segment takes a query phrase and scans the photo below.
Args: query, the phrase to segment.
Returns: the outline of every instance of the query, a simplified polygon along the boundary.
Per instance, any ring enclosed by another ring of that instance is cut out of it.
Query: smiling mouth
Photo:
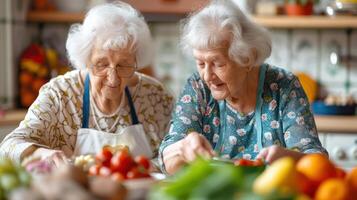
[[[119,87],[119,85],[115,86],[105,85],[108,87],[114,89]]]
[[[210,87],[213,89],[220,89],[223,85],[224,87],[224,83],[219,83],[221,84],[210,84]]]

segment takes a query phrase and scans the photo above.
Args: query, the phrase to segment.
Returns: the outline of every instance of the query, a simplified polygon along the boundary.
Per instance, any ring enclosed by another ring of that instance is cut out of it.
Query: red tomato
[[[111,175],[111,179],[115,181],[122,182],[125,178],[121,173],[117,172],[116,172]]]
[[[127,178],[129,179],[146,178],[151,177],[147,170],[141,167],[142,166],[136,166],[138,167],[133,167],[127,174]]]
[[[253,160],[244,159],[242,158],[243,159],[238,159],[234,161],[234,165],[237,166],[260,166],[264,165],[264,163],[261,159]]]
[[[111,172],[110,168],[106,167],[107,166],[102,166],[99,170],[99,175],[104,176],[110,176],[112,172]]]
[[[139,165],[143,167],[147,170],[149,170],[150,166],[150,160],[144,156],[136,156],[135,158],[135,162]]]
[[[101,167],[100,165],[92,165],[89,169],[89,175],[90,175],[94,176],[99,175],[99,171]]]
[[[137,169],[139,168],[132,168],[127,174],[127,178],[130,179],[134,179],[141,178],[141,174],[139,170]]]
[[[114,155],[111,160],[111,170],[114,172],[118,172],[125,176],[130,169],[134,166],[135,166],[135,163],[130,154],[126,151],[120,151]]]
[[[103,148],[101,151],[96,154],[96,158],[97,162],[101,163],[104,166],[110,167],[111,157],[112,159],[113,155],[111,151],[107,148]]]

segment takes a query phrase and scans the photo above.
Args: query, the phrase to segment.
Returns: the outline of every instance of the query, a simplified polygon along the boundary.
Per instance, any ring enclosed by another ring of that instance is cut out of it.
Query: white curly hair
[[[85,68],[94,45],[100,41],[103,49],[120,49],[127,48],[136,54],[137,67],[140,68],[150,65],[152,62],[153,55],[152,46],[152,40],[149,28],[142,15],[136,10],[128,4],[118,1],[99,5],[92,8],[88,11],[82,24],[76,24],[72,25],[69,31],[66,46],[67,54],[70,61],[74,68],[79,69],[83,69]]]
[[[187,19],[183,20],[181,26],[182,34],[180,42],[180,45],[184,53],[191,54],[193,49],[212,49],[222,47],[223,44],[228,44],[228,53],[229,59],[243,66],[260,66],[271,53],[271,39],[269,33],[266,29],[250,20],[232,0],[214,0],[205,7],[190,15]]]

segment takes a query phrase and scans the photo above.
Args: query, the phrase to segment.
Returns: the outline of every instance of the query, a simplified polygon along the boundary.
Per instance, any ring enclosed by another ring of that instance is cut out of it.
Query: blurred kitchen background
[[[332,158],[343,166],[348,167],[357,162],[357,122],[356,111],[357,89],[357,0],[234,0],[252,19],[270,30],[273,43],[273,51],[268,63],[290,70],[299,76],[311,103],[313,108],[320,138],[323,144],[328,150]],[[68,30],[71,24],[81,22],[86,11],[94,5],[109,1],[103,0],[0,0],[0,141],[7,134],[13,130],[24,117],[27,108],[37,96],[39,88],[51,78],[72,69],[66,58],[65,45]],[[209,0],[124,0],[143,13],[145,18],[149,23],[154,39],[155,61],[152,66],[144,71],[159,79],[170,89],[174,95],[178,96],[183,85],[188,77],[195,69],[194,61],[182,53],[178,46],[180,27],[179,21],[191,12],[205,4]]]

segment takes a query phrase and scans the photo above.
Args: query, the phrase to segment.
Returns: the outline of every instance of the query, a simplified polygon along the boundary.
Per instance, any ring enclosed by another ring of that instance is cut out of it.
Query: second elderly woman
[[[83,23],[72,26],[69,32],[66,47],[70,61],[76,69],[53,79],[41,89],[38,97],[28,110],[25,118],[17,128],[5,138],[0,147],[1,155],[10,157],[14,160],[19,161],[30,155],[51,161],[54,165],[58,165],[73,155],[96,153],[105,145],[112,145],[123,144],[128,146],[134,155],[143,154],[151,158],[155,156],[161,140],[168,131],[168,125],[173,104],[173,98],[160,82],[136,71],[141,68],[151,64],[152,54],[151,36],[147,25],[142,16],[134,9],[126,3],[116,2],[118,3],[100,5],[91,9],[87,14]]]
[[[181,42],[185,53],[192,53],[197,65],[197,71],[188,80],[177,102],[173,116],[170,130],[160,147],[160,151],[163,170],[169,173],[173,173],[186,163],[193,160],[198,156],[209,157],[218,156],[227,159],[235,159],[240,158],[251,159],[262,158],[269,163],[283,156],[289,156],[298,159],[306,153],[327,153],[319,141],[313,116],[310,110],[309,104],[303,89],[297,77],[287,71],[265,63],[265,59],[269,57],[271,52],[271,41],[267,31],[247,18],[237,6],[229,0],[218,0],[211,3],[188,18],[184,24]]]

